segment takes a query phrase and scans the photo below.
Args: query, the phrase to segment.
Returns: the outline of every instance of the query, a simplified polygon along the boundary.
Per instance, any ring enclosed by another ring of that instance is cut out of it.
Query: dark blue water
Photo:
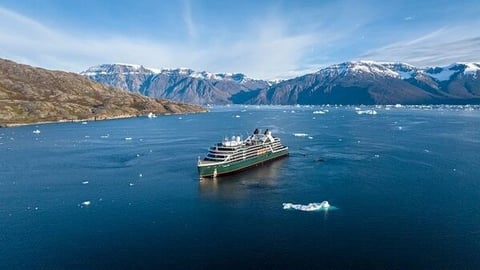
[[[82,123],[63,123],[0,129],[0,269],[370,269],[478,269],[480,264],[480,110],[453,107],[433,108],[374,108],[378,115],[357,114],[353,107],[336,108],[332,107],[224,107],[206,114],[165,116],[154,119],[143,118]],[[268,128],[290,148],[291,155],[284,159],[229,177],[199,181],[196,169],[197,157],[205,154],[208,147],[227,136],[241,134],[244,138],[257,127]],[[309,212],[283,209],[282,203],[306,204],[328,200],[336,209]],[[317,110],[329,110],[324,114],[313,114]],[[41,134],[32,133],[37,128]]]

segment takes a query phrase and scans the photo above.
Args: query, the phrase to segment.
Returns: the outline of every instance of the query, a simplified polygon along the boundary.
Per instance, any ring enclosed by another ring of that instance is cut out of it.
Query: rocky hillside
[[[267,81],[251,79],[240,73],[233,74],[221,73],[198,72],[190,69],[178,68],[180,69],[163,69],[161,70],[146,68],[140,65],[122,64],[102,64],[102,65],[91,67],[80,74],[90,79],[107,85],[121,88],[126,91],[136,93],[140,93],[146,96],[157,98],[164,98],[184,102],[199,104],[219,104],[242,103],[246,97],[250,97],[247,93],[265,88],[270,85]]]
[[[88,119],[92,120],[135,116],[147,114],[151,112],[156,114],[201,112],[206,110],[197,106],[149,98],[139,94],[128,93],[117,88],[110,87],[92,81],[78,74],[47,70],[16,63],[8,60],[0,59],[0,126],[55,121],[67,121]]]
[[[358,62],[348,62],[328,67],[317,72],[281,82],[268,88],[259,91],[257,95],[251,97],[246,103],[255,104],[399,104],[480,104],[480,64],[474,63],[458,63],[447,66],[422,69],[404,63],[380,63],[369,61],[360,61]]]

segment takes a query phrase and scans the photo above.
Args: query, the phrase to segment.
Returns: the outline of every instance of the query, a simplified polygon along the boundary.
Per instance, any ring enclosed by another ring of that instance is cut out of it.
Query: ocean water
[[[233,106],[212,108],[208,114],[177,115],[81,123],[61,123],[0,129],[0,269],[480,269],[480,107],[297,107],[293,106],[277,107]],[[268,128],[291,149],[288,157],[241,173],[212,180],[199,180],[196,169],[197,157],[205,155],[208,147],[227,136],[240,135],[244,138],[257,128]],[[331,208],[313,211],[308,205],[328,200]],[[300,206],[284,210],[284,202]]]

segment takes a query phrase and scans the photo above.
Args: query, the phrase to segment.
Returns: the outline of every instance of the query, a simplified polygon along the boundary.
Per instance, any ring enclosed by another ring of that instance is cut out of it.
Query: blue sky
[[[358,0],[334,0],[236,1],[196,0],[166,1],[154,0],[118,1],[85,0],[81,1],[51,0],[0,0],[0,57],[45,68],[80,72],[91,66],[103,63],[132,63],[154,68],[168,68],[185,67],[200,71],[243,73],[250,77],[264,79],[283,79],[315,71],[329,65],[354,60],[367,60],[409,63],[418,66],[447,65],[456,62],[480,62],[480,0],[453,1],[401,0],[396,1]]]

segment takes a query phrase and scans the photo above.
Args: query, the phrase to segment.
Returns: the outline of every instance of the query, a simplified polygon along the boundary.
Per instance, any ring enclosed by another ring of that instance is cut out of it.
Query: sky
[[[330,65],[350,61],[366,60],[388,62],[403,62],[421,67],[448,65],[457,62],[480,62],[480,0],[445,1],[415,0],[294,0],[277,1],[269,0],[241,1],[219,0],[119,0],[113,1],[91,0],[74,1],[58,0],[0,0],[0,58],[49,69],[81,72],[92,66],[107,63],[131,63],[153,68],[189,68],[198,71],[241,73],[256,79],[285,79],[313,72]]]

